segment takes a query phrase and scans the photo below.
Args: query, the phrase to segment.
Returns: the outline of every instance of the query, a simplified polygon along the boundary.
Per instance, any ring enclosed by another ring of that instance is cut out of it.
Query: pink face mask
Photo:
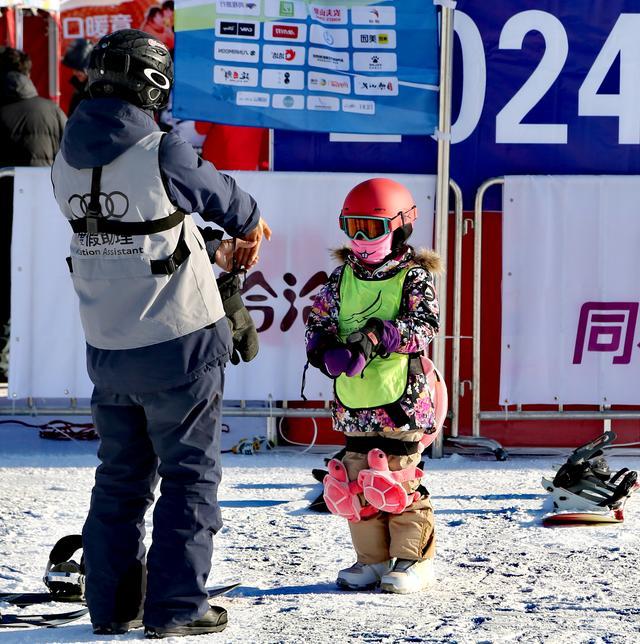
[[[362,239],[355,239],[351,240],[351,249],[358,259],[369,264],[373,264],[381,262],[385,257],[391,253],[391,246],[393,233],[389,233],[373,241]]]

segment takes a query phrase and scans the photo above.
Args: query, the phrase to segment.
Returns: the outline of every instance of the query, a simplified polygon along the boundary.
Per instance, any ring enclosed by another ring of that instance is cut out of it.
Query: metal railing
[[[522,405],[504,406],[502,411],[482,411],[480,402],[481,382],[481,321],[482,299],[481,277],[482,263],[482,218],[484,198],[487,190],[494,186],[503,186],[505,182],[504,177],[490,178],[482,183],[476,194],[474,213],[474,266],[473,289],[473,361],[472,384],[472,437],[483,440],[480,434],[480,425],[482,420],[502,421],[515,420],[603,420],[605,430],[609,428],[611,420],[640,420],[640,410],[612,410],[603,405],[597,410],[564,410],[563,405],[558,405],[558,409],[545,411],[540,410],[530,411],[522,409]]]

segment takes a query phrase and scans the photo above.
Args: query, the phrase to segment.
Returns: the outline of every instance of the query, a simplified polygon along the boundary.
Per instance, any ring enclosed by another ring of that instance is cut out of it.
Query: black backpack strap
[[[172,275],[186,260],[189,256],[191,252],[184,238],[184,225],[181,231],[180,238],[176,247],[169,257],[159,260],[151,260],[150,265],[152,274],[157,275]]]
[[[183,211],[178,210],[168,216],[160,219],[140,222],[127,222],[115,221],[102,218],[98,219],[86,217],[83,218],[70,220],[70,225],[74,233],[101,233],[127,235],[150,235],[168,230],[182,223],[186,215]]]

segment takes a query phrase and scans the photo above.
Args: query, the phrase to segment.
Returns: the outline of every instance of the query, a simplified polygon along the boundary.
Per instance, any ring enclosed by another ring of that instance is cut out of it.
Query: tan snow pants
[[[352,542],[357,555],[357,561],[364,564],[378,563],[393,558],[416,560],[433,558],[435,554],[435,538],[433,510],[429,498],[422,498],[412,504],[402,514],[391,514],[379,512],[372,517],[356,522],[349,522]],[[368,467],[367,454],[347,451],[342,460],[347,471],[350,481],[356,480],[359,472]],[[367,433],[355,432],[348,435],[356,437],[369,437],[378,436],[412,442],[418,442],[424,433],[420,431],[402,431],[393,433]],[[422,458],[419,453],[407,456],[388,455],[389,470],[394,471],[418,464]],[[402,484],[408,492],[414,492],[420,484],[419,479]],[[361,502],[365,503],[364,497],[360,496]]]

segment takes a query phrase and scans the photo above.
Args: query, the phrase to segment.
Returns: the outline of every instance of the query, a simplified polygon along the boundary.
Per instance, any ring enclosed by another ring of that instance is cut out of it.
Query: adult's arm
[[[189,143],[175,134],[169,133],[163,137],[159,151],[159,163],[167,193],[173,204],[186,212],[197,212],[207,221],[215,223],[233,237],[244,237],[258,225],[260,213],[255,200],[246,192],[239,188],[234,179],[220,172],[210,163],[201,159]]]

